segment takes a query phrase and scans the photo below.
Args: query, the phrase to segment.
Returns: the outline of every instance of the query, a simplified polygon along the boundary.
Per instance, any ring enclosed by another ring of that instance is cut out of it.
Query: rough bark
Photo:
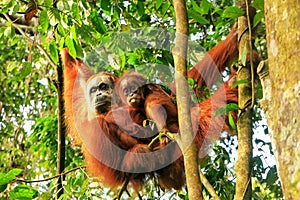
[[[175,46],[173,50],[173,54],[175,66],[175,74],[176,90],[178,110],[179,120],[179,125],[181,132],[181,136],[176,139],[183,153],[185,166],[187,186],[188,190],[188,195],[190,200],[202,200],[202,187],[199,174],[198,167],[198,155],[197,150],[192,138],[192,128],[190,112],[189,97],[187,81],[187,71],[186,60],[188,36],[188,27],[187,12],[184,0],[174,0],[174,6],[176,18],[176,41]]]
[[[251,52],[250,48],[250,44],[251,40],[249,36],[249,33],[247,17],[243,16],[238,18],[238,38],[240,38],[239,49],[239,62],[243,64],[239,66],[237,81],[247,80],[247,83],[239,84],[239,106],[241,109],[239,112],[239,116],[237,125],[238,135],[238,157],[235,168],[236,170],[236,191],[234,199],[238,200],[242,199],[247,200],[251,200],[252,194],[251,174],[252,168],[252,116],[253,110],[251,106],[252,99],[251,68],[249,62],[245,63],[242,63],[242,59],[245,53],[243,52]],[[239,7],[245,2],[243,1],[239,1]],[[246,33],[243,32],[248,29]]]
[[[283,2],[279,0],[265,0],[265,12],[267,39],[268,46],[270,86],[271,93],[270,104],[264,107],[272,139],[273,146],[278,165],[279,176],[282,184],[285,199],[298,199],[300,192],[300,153],[299,149],[300,139],[300,91],[300,69],[299,65],[300,61],[300,11],[300,5],[299,0],[288,0]]]

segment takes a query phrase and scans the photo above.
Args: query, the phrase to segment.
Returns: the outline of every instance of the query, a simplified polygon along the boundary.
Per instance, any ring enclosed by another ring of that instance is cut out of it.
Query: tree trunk
[[[238,18],[238,38],[240,38],[239,49],[239,61],[242,65],[239,68],[237,76],[237,81],[247,80],[247,82],[239,85],[239,108],[242,108],[239,112],[239,116],[237,125],[238,135],[238,157],[235,168],[236,170],[236,188],[235,199],[237,200],[242,199],[247,200],[251,200],[252,196],[252,185],[251,181],[252,161],[252,117],[253,109],[251,104],[252,100],[252,86],[251,67],[249,62],[245,62],[242,58],[251,51],[250,44],[251,42],[249,30],[248,27],[248,22],[247,17],[243,16]],[[239,6],[241,6],[244,1],[239,1]],[[243,32],[248,29],[246,33]]]
[[[182,135],[176,139],[183,153],[184,159],[185,168],[187,185],[188,191],[188,195],[190,200],[202,200],[202,186],[200,180],[198,165],[198,155],[196,147],[193,141],[193,131],[191,122],[190,107],[189,100],[190,102],[190,96],[188,91],[187,78],[187,68],[186,61],[188,38],[188,27],[187,12],[184,0],[174,0],[174,6],[176,18],[176,41],[175,46],[173,50],[173,54],[176,74],[175,72],[176,91],[180,131]]]
[[[283,187],[283,193],[286,199],[298,199],[300,192],[300,153],[299,148],[300,140],[300,136],[299,132],[300,128],[300,65],[300,14],[300,5],[299,0],[289,0],[285,1],[275,0],[265,0],[265,13],[269,63],[269,70],[270,82],[269,86],[271,91],[270,104],[264,106],[269,127],[271,133],[273,146],[278,165],[279,176]]]

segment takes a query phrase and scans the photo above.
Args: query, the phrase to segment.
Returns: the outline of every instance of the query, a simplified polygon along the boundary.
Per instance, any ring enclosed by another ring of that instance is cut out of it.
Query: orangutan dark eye
[[[108,91],[109,89],[109,88],[108,84],[103,83],[99,85],[99,89],[102,91]]]

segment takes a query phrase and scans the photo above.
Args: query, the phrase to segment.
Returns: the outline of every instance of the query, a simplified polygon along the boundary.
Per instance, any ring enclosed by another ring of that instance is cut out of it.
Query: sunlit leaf
[[[231,112],[229,112],[228,117],[230,127],[234,130],[237,130],[236,124]]]
[[[9,26],[5,29],[4,34],[4,36],[7,37],[11,37],[12,33],[12,28],[13,27]]]
[[[65,43],[68,48],[69,52],[70,55],[74,58],[76,58],[77,54],[76,56],[76,49],[74,44],[73,39],[68,36],[67,37],[65,40]]]
[[[49,18],[47,12],[48,11],[43,11],[41,12],[40,13],[40,26],[42,27],[42,31],[44,32],[48,29],[49,23]]]
[[[73,39],[77,39],[76,27],[74,26],[75,25],[71,26],[70,33],[71,31],[71,38]]]
[[[13,199],[17,199],[30,200],[36,198],[38,195],[38,191],[35,189],[29,186],[25,185],[17,185],[13,190],[9,192],[10,197]]]
[[[0,13],[6,13],[10,11],[10,10],[14,5],[15,1],[13,0],[9,1],[6,5],[5,3],[5,6],[0,9]]]
[[[14,180],[17,176],[21,174],[23,171],[22,169],[18,169],[17,168],[10,170],[8,173],[4,174],[5,173],[0,173],[0,185],[4,185],[9,183]]]
[[[59,12],[55,9],[49,9],[48,11],[48,15],[50,20],[49,20],[51,25],[54,26],[59,23],[61,18]]]
[[[237,7],[233,6],[231,7],[227,7],[224,11],[222,16],[225,18],[237,18],[244,15],[244,11],[243,11]]]
[[[58,24],[57,29],[59,33],[61,36],[65,36],[65,30],[61,24]]]
[[[72,10],[73,15],[76,20],[76,21],[80,27],[81,25],[81,20],[80,11],[79,7],[77,3],[73,3],[72,6],[71,10]]]

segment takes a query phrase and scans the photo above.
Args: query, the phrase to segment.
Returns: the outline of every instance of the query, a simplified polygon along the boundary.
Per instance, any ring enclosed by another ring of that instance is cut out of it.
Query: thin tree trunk
[[[247,83],[239,84],[239,106],[241,109],[239,112],[239,116],[237,125],[238,135],[238,157],[235,168],[236,170],[236,187],[235,200],[251,200],[252,194],[252,185],[251,181],[252,161],[252,121],[253,109],[251,104],[252,100],[252,91],[251,68],[249,62],[242,61],[246,50],[246,53],[251,52],[250,48],[250,44],[251,40],[249,37],[249,30],[245,34],[244,32],[248,27],[247,17],[243,16],[238,18],[238,38],[240,38],[239,49],[239,62],[243,64],[239,68],[237,77],[237,81],[243,80],[247,80]],[[239,7],[245,2],[241,0],[237,2]]]
[[[58,137],[57,158],[57,174],[62,174],[65,168],[65,133],[66,129],[65,128],[63,114],[64,116],[64,112],[63,91],[63,74],[62,67],[61,63],[57,68],[57,80],[56,84],[58,96]],[[56,198],[57,199],[61,198],[60,197],[64,192],[63,186],[62,183],[64,180],[64,175],[63,175],[58,178],[56,190],[57,191]]]
[[[300,28],[300,4],[299,0],[289,0],[285,1],[275,0],[265,0],[265,11],[266,27],[268,50],[269,76],[270,80],[265,78],[263,80],[266,91],[264,91],[264,103],[263,107],[265,111],[272,140],[272,144],[277,161],[277,165],[285,199],[299,199],[300,189],[300,152],[299,150],[300,136],[299,132],[300,128],[300,88]],[[272,103],[266,104],[268,102]]]
[[[188,25],[186,5],[184,0],[174,0],[174,4],[176,19],[176,42],[175,46],[173,50],[173,54],[175,66],[175,74],[176,90],[177,100],[179,119],[179,125],[181,132],[181,137],[177,138],[177,141],[183,153],[185,166],[188,194],[190,200],[202,200],[202,187],[199,174],[198,167],[198,157],[197,150],[192,138],[192,133],[193,131],[191,122],[190,107],[189,103],[190,99],[188,91],[187,78],[187,70],[186,61],[188,37]]]

